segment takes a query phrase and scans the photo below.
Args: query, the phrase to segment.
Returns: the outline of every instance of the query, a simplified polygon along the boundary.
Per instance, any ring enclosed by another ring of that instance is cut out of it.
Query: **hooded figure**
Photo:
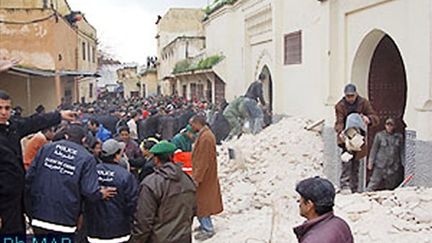
[[[191,152],[192,150],[192,145],[195,139],[196,134],[192,131],[192,129],[190,125],[189,125],[185,128],[172,139],[172,143],[179,149],[184,152]]]

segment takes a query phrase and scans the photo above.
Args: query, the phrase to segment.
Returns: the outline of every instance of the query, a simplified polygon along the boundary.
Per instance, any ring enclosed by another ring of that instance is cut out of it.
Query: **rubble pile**
[[[432,243],[432,213],[430,209],[432,208],[432,190],[419,188],[405,188],[392,191],[386,191],[348,195],[337,195],[335,212],[348,221],[355,236],[356,242],[417,242]]]
[[[323,176],[324,163],[323,142],[321,136],[318,132],[305,131],[304,125],[312,122],[305,119],[297,118],[286,118],[257,135],[244,135],[240,139],[229,142],[219,147],[219,173],[224,202],[224,213],[214,218],[216,227],[217,233],[209,242],[239,243],[246,242],[250,243],[261,242],[298,242],[291,228],[302,223],[304,219],[299,216],[298,203],[298,196],[294,189],[297,182],[303,179],[313,176]],[[337,195],[335,212],[349,223],[355,236],[355,242],[426,242],[432,242],[432,190],[409,188],[391,192],[345,195]],[[235,151],[235,159],[229,159],[228,147]]]

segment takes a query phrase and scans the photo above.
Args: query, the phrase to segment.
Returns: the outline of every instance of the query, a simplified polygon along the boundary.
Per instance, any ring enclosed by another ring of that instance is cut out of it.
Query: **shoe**
[[[207,240],[211,238],[216,234],[213,232],[200,231],[200,232],[195,235],[194,239],[198,241],[203,241]]]

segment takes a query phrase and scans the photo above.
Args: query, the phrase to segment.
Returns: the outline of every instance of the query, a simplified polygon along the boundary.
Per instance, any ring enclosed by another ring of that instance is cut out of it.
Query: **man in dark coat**
[[[189,121],[196,113],[193,111],[192,106],[188,106],[180,115],[178,119],[178,127],[181,128],[182,128],[188,125],[189,123]]]
[[[145,178],[141,184],[137,209],[134,219],[131,242],[135,243],[191,243],[192,230],[191,229],[195,208],[195,186],[193,180],[186,174],[182,170],[179,166],[172,162],[173,154],[176,149],[175,145],[166,141],[162,141],[154,146],[150,151],[155,156],[156,168],[154,173]]]
[[[151,113],[151,116],[147,118],[146,123],[146,132],[144,138],[154,137],[158,137],[156,136],[158,133],[159,123],[161,115],[155,110],[154,109]]]
[[[344,91],[345,95],[335,106],[336,119],[335,126],[335,130],[337,134],[338,144],[342,149],[345,149],[345,143],[343,133],[346,125],[347,117],[352,114],[357,113],[362,117],[365,124],[372,127],[379,125],[379,118],[368,100],[358,95],[356,86],[352,84],[347,84]],[[366,156],[368,152],[366,143],[364,144],[360,152],[356,152],[353,158],[348,162],[342,162],[342,171],[340,179],[340,186],[343,193],[357,192],[358,190],[360,160]]]
[[[299,243],[353,243],[353,237],[350,229],[347,223],[342,219],[334,215],[333,211],[335,195],[335,191],[334,187],[330,181],[317,177],[311,178],[302,181],[296,186],[296,190],[301,196],[299,200],[300,215],[308,220],[305,223],[295,228],[294,231],[298,239]]]
[[[0,223],[0,234],[25,234],[24,211],[24,204],[23,197],[25,182],[25,173],[20,142],[23,137],[37,132],[43,129],[54,126],[59,124],[62,118],[71,121],[75,119],[76,113],[69,111],[65,111],[49,113],[33,116],[27,118],[11,119],[11,110],[12,104],[10,96],[5,92],[0,89]]]
[[[159,126],[159,134],[161,135],[161,139],[164,140],[170,140],[175,136],[177,128],[177,121],[174,117],[169,114],[162,116],[159,121],[160,121]]]
[[[210,122],[210,128],[214,134],[216,138],[216,141],[217,145],[221,145],[221,142],[227,138],[230,132],[230,125],[226,118],[223,116],[223,112],[228,105],[230,105],[225,101],[227,100],[223,100],[219,106],[211,121]]]

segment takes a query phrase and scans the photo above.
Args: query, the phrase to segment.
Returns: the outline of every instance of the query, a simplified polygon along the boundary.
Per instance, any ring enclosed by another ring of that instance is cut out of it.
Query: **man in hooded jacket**
[[[137,209],[134,219],[131,242],[144,243],[188,243],[192,242],[191,236],[192,234],[191,229],[195,208],[195,185],[192,179],[188,175],[183,172],[181,168],[172,161],[173,154],[176,149],[175,145],[166,141],[163,141],[153,146],[150,151],[155,157],[156,168],[154,173],[145,178],[141,184]]]

